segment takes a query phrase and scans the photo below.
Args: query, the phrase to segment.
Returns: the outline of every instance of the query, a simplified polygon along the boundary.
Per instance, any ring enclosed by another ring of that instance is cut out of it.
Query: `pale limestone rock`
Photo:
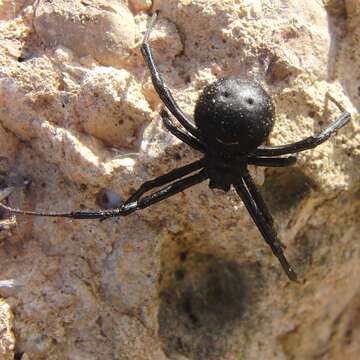
[[[77,1],[71,0],[59,0],[52,2],[41,0],[36,3],[34,22],[35,29],[40,39],[44,42],[46,46],[52,47],[59,44],[66,46],[73,50],[79,56],[86,56],[90,55],[102,65],[115,66],[121,66],[126,62],[135,43],[136,29],[133,17],[130,12],[121,1],[111,0],[106,1],[98,0]]]
[[[184,111],[191,115],[200,90],[215,79],[227,76],[239,76],[261,82],[274,99],[277,111],[277,124],[269,140],[273,144],[293,142],[311,134],[333,121],[339,112],[325,97],[329,91],[353,116],[353,123],[318,148],[301,154],[296,167],[280,170],[258,168],[254,172],[273,214],[288,257],[299,273],[301,284],[289,283],[235,194],[209,190],[205,183],[129,217],[101,222],[21,217],[9,225],[11,231],[0,234],[0,293],[15,315],[0,335],[0,348],[5,359],[11,359],[15,352],[22,359],[131,359],[157,360],[310,359],[317,358],[357,360],[360,349],[359,317],[360,199],[360,139],[358,81],[360,71],[359,34],[360,9],[358,1],[254,1],[154,0],[151,9],[161,9],[159,21],[151,37],[155,58],[166,83]],[[10,205],[39,210],[64,210],[76,208],[95,208],[100,195],[110,189],[125,199],[144,181],[198,158],[199,154],[191,150],[163,129],[158,114],[161,103],[152,86],[148,71],[140,54],[140,44],[149,19],[144,12],[152,5],[146,1],[45,1],[0,2],[0,168],[2,176],[28,175],[34,180],[30,188],[11,194]]]
[[[111,147],[126,148],[133,147],[137,144],[135,142],[139,137],[139,132],[145,124],[149,122],[152,112],[141,91],[141,84],[134,80],[133,76],[125,70],[117,70],[109,68],[97,67],[86,75],[81,83],[74,111],[77,116],[77,120],[85,132],[97,138],[102,140]]]
[[[0,3],[1,7],[0,8],[0,21],[3,20],[7,20],[13,18],[15,14],[15,1],[13,0],[2,0]]]
[[[132,9],[136,12],[145,11],[150,9],[152,5],[152,0],[129,0],[129,4]]]
[[[13,19],[14,18],[18,15],[20,11],[24,10],[25,7],[33,3],[33,0],[1,0],[0,3],[0,21],[5,20]]]
[[[13,315],[10,308],[9,304],[4,301],[4,300],[0,298],[0,335],[1,333],[0,340],[0,358],[3,360],[9,360],[13,359],[15,347],[15,338],[13,332],[12,334],[12,329]]]

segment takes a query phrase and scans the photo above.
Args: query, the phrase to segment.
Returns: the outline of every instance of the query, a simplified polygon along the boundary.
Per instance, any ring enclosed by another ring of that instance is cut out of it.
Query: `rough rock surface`
[[[269,140],[273,144],[291,142],[312,134],[336,118],[338,111],[327,99],[328,92],[353,114],[353,122],[328,142],[311,151],[302,153],[295,167],[280,170],[253,170],[276,220],[280,237],[287,247],[286,254],[300,276],[301,284],[289,283],[234,192],[226,194],[208,189],[207,184],[202,184],[148,209],[124,218],[99,222],[17,216],[15,222],[3,211],[0,229],[0,359],[156,359],[187,360],[280,359],[359,359],[360,348],[360,130],[358,110],[360,106],[360,6],[358,0],[335,1],[183,0],[152,1],[58,0],[5,0],[0,2],[0,165],[2,189],[18,176],[30,176],[33,185],[13,193],[7,201],[13,206],[39,210],[58,210],[99,207],[108,189],[125,198],[145,180],[198,158],[199,154],[178,141],[163,129],[159,117],[160,102],[151,84],[149,73],[140,54],[141,42],[151,8],[162,10],[151,40],[156,60],[167,84],[186,113],[191,114],[199,92],[211,81],[228,75],[259,81],[273,97],[277,111],[277,124]]]

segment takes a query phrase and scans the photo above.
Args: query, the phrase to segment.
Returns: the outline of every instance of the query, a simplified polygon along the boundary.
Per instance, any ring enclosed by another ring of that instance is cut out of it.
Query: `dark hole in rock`
[[[14,359],[17,360],[21,360],[23,358],[24,352],[16,352],[14,356]]]
[[[6,211],[4,209],[0,208],[0,220],[6,219]],[[0,229],[1,231],[1,227],[0,225]]]
[[[288,81],[291,76],[292,76],[292,72],[291,70],[287,65],[287,64],[279,60],[279,58],[275,57],[270,61],[270,62],[266,71],[265,76],[266,82],[269,84],[273,84],[284,81]]]
[[[80,183],[80,190],[84,192],[87,191],[88,187],[87,184],[82,183],[81,185]]]
[[[179,255],[180,261],[186,261],[188,254],[188,252],[186,251],[181,251]]]

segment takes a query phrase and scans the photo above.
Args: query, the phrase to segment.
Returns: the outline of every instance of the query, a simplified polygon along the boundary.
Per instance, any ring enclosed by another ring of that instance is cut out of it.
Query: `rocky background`
[[[128,196],[144,181],[198,158],[200,156],[163,129],[159,116],[160,103],[139,50],[152,9],[162,10],[150,41],[161,73],[183,110],[191,115],[201,88],[218,78],[236,76],[259,81],[273,97],[277,111],[277,124],[269,140],[272,145],[293,142],[320,130],[340,113],[326,97],[331,93],[353,116],[353,122],[320,147],[301,154],[295,167],[280,169],[252,169],[273,214],[288,257],[302,281],[298,284],[289,282],[234,192],[226,194],[208,189],[206,182],[155,206],[125,218],[100,221],[12,216],[2,210],[0,224],[0,359],[133,359],[137,360],[334,359],[360,359],[360,127],[358,112],[360,105],[360,5],[359,0],[263,0],[127,0],[1,0],[0,9],[0,187],[16,186],[17,190],[5,201],[12,206],[47,211],[112,206]],[[31,186],[22,187],[24,177],[33,179]]]

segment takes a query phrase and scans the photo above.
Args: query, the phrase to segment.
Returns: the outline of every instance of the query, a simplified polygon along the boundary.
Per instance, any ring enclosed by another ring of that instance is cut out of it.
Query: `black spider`
[[[168,88],[164,84],[162,79],[154,62],[149,42],[149,37],[158,15],[154,13],[145,35],[141,51],[150,70],[153,84],[159,96],[167,108],[184,128],[176,127],[166,110],[162,109],[161,114],[165,127],[175,136],[185,143],[203,154],[201,159],[172,171],[155,179],[143,183],[137,191],[117,209],[92,211],[74,211],[63,213],[46,213],[22,210],[0,205],[13,213],[41,216],[52,216],[79,219],[105,219],[110,217],[125,216],[137,210],[148,207],[205,180],[210,179],[209,187],[221,189],[227,192],[233,185],[263,237],[279,261],[290,280],[296,280],[297,276],[284,256],[283,247],[274,228],[273,219],[262,197],[248,172],[247,165],[279,167],[293,165],[296,161],[296,156],[275,157],[296,153],[313,148],[325,141],[334,133],[350,121],[350,114],[344,111],[335,99],[330,98],[342,112],[336,121],[318,134],[289,145],[258,147],[267,139],[274,125],[274,107],[271,98],[258,83],[239,79],[223,79],[211,84],[204,89],[196,104],[194,117],[195,125],[188,119],[176,103]],[[142,196],[147,192],[161,186],[165,187],[147,196]]]

